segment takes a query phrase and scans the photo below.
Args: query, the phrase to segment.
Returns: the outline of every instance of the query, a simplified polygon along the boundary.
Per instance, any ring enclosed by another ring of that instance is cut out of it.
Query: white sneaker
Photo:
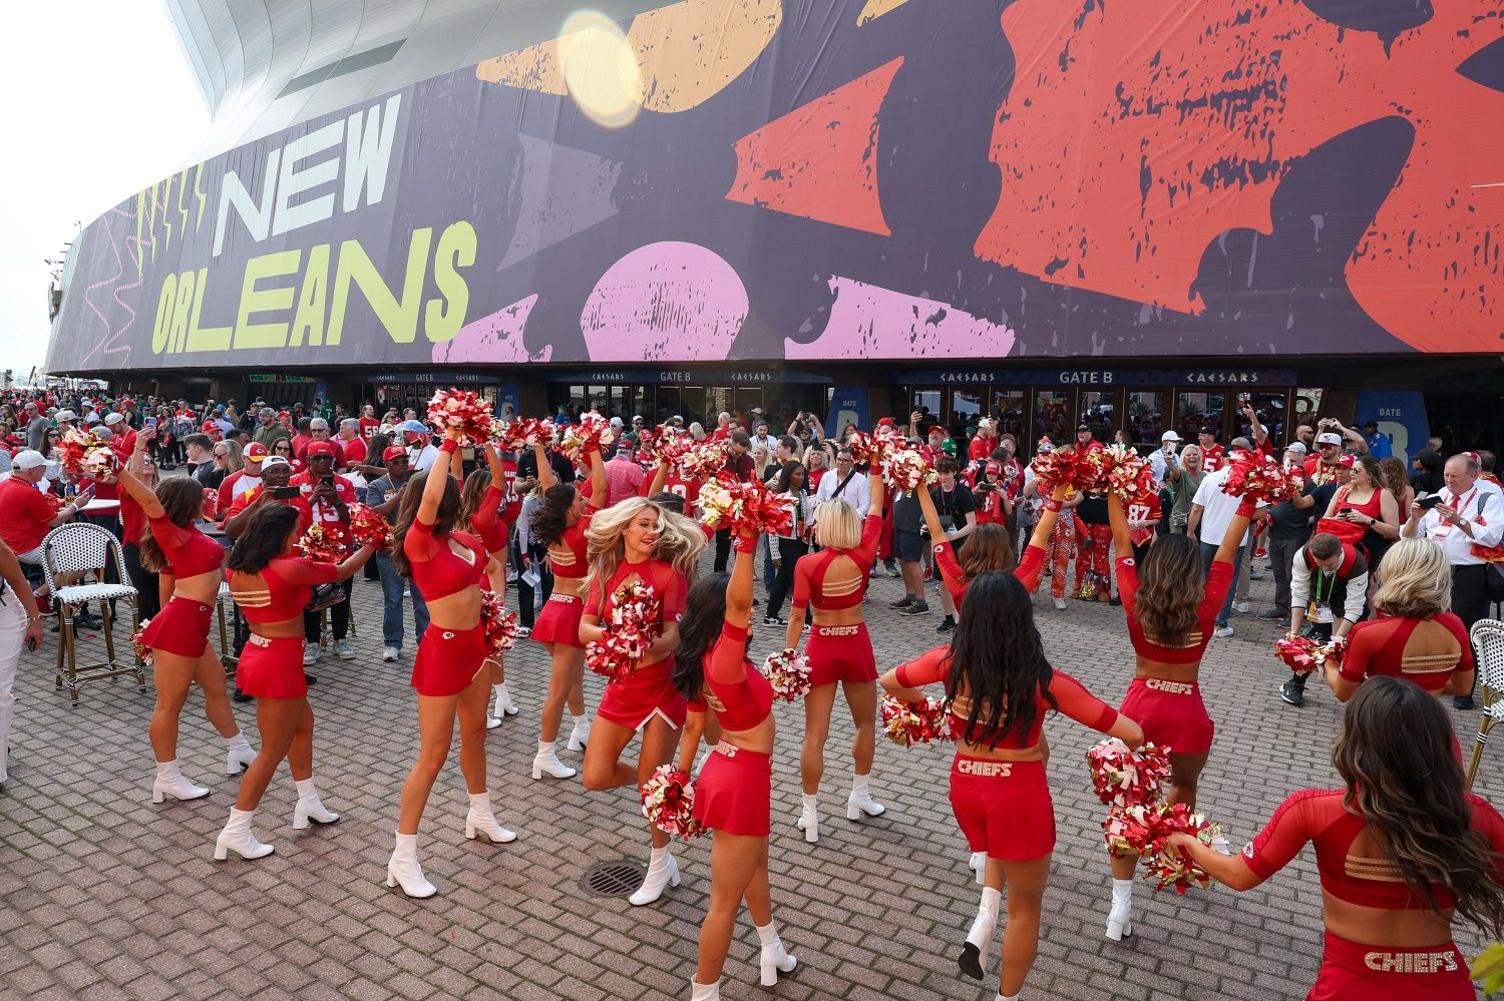
[[[1058,610],[1065,610],[1066,606],[1066,602],[1063,598],[1057,597],[1053,599],[1054,607]]]
[[[311,644],[306,646],[303,654],[302,663],[305,668],[316,664],[319,658],[319,647],[315,644]]]
[[[517,630],[517,635],[519,639],[525,639],[530,637],[531,633],[531,627],[523,626],[519,626]]]
[[[386,646],[383,651],[382,658],[383,662],[395,662],[399,659],[400,651],[397,647],[391,646]]]
[[[1234,635],[1234,629],[1230,624],[1225,626],[1220,626],[1215,629],[1214,636],[1221,638],[1226,638]]]
[[[1232,606],[1232,610],[1241,613],[1248,613],[1251,609],[1251,603],[1248,601],[1235,601]]]
[[[335,648],[338,659],[343,660],[355,660],[356,654],[352,646],[347,639],[341,639],[336,641]]]

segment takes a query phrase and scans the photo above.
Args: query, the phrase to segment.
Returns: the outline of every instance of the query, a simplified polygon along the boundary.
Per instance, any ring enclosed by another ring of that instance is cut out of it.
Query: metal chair
[[[90,681],[127,675],[135,676],[140,691],[147,691],[143,665],[132,656],[128,665],[118,664],[110,602],[125,602],[131,609],[131,633],[139,624],[138,591],[127,583],[110,583],[105,580],[106,568],[113,565],[121,582],[129,581],[120,541],[108,529],[88,523],[70,523],[52,529],[42,543],[43,572],[59,616],[59,644],[55,672],[55,688],[67,687],[71,708],[77,708],[79,687]],[[74,611],[85,610],[94,600],[99,603],[105,643],[105,661],[81,665],[77,664],[78,644],[74,621]],[[58,580],[64,575],[85,574],[84,583],[61,585]]]
[[[1504,622],[1492,619],[1482,619],[1471,628],[1470,637],[1474,650],[1481,684],[1483,703],[1479,729],[1467,773],[1467,785],[1471,790],[1487,741],[1489,732],[1493,725],[1504,720]]]
[[[228,582],[222,581],[219,588],[216,603],[216,613],[218,629],[220,657],[227,679],[234,679],[238,666],[238,658],[235,654],[230,631],[227,624],[226,609],[227,603],[233,607],[233,600]]]

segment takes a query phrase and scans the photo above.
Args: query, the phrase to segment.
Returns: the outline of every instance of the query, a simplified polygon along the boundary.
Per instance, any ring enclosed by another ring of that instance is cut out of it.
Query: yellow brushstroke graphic
[[[206,201],[206,196],[202,189],[201,185],[203,166],[202,162],[195,166],[194,181],[194,192],[197,202],[197,219],[195,225],[195,233],[200,229],[204,220],[204,208]]]
[[[185,240],[187,236],[188,220],[188,211],[183,199],[187,189],[187,173],[186,168],[181,174],[179,178],[177,203],[180,217],[180,230]]]
[[[173,175],[169,175],[163,182],[162,211],[162,221],[165,237],[164,250],[170,248],[173,231],[170,214]]]
[[[909,0],[868,0],[859,15],[857,23],[860,26],[891,12],[909,2]]]

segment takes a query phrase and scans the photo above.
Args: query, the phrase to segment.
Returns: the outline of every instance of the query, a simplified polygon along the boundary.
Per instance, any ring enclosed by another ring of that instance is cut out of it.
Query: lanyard
[[[1465,512],[1466,508],[1476,495],[1479,489],[1475,486],[1468,494],[1462,497],[1453,496],[1453,506],[1460,517],[1466,517]],[[1433,533],[1438,539],[1449,535],[1455,526],[1449,522],[1444,522],[1438,516],[1438,524]]]

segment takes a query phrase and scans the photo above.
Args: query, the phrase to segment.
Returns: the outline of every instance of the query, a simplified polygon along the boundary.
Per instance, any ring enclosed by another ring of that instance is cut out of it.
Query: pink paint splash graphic
[[[829,286],[836,296],[826,328],[816,340],[806,343],[785,339],[785,357],[790,360],[848,359],[855,360],[929,360],[959,358],[973,359],[1006,357],[1017,339],[1012,328],[980,318],[939,301],[910,295],[837,275],[829,280]]]

